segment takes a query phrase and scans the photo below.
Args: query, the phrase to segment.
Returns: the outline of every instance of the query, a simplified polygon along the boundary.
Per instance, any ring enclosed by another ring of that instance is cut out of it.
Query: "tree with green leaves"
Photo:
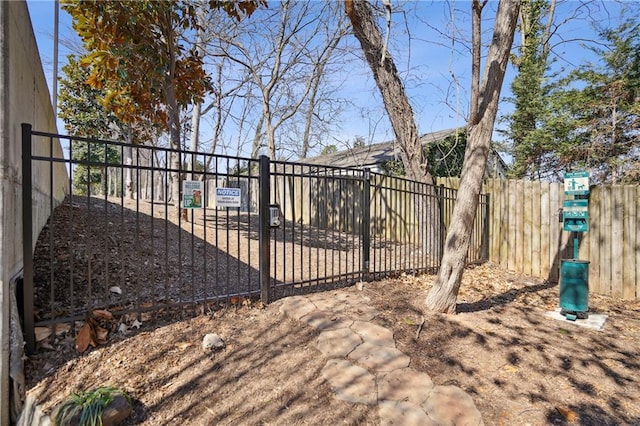
[[[514,111],[505,117],[508,124],[507,130],[504,132],[510,141],[514,161],[509,173],[516,178],[541,178],[541,172],[548,149],[544,140],[539,137],[538,127],[547,107],[546,102],[548,86],[545,82],[545,75],[548,70],[549,61],[551,28],[554,18],[556,0],[523,0],[519,16],[519,26],[520,40],[519,55],[512,55],[512,63],[518,72],[511,84],[512,97],[508,99],[514,104]]]
[[[203,59],[199,54],[194,43],[189,44],[189,32],[199,28],[196,8],[188,1],[88,2],[77,0],[68,0],[63,3],[63,8],[73,17],[73,27],[81,38],[87,51],[80,63],[92,66],[87,82],[93,87],[104,91],[103,105],[115,114],[125,124],[146,120],[169,132],[170,147],[172,151],[170,168],[171,198],[175,204],[179,203],[181,151],[181,110],[190,104],[200,102],[207,91],[211,90],[211,82],[203,67]],[[238,19],[253,12],[264,0],[247,1],[210,1],[208,6],[222,9]]]
[[[81,67],[76,55],[68,55],[67,63],[62,69],[62,74],[58,99],[59,109],[59,115],[65,124],[66,131],[71,135],[106,139],[111,137],[119,131],[119,122],[116,115],[104,108],[100,101],[103,96],[103,92],[88,85],[86,81],[90,73],[90,67]],[[108,163],[119,164],[121,155],[117,149],[104,143],[77,141],[71,141],[70,152],[71,158],[78,163],[72,171],[74,175],[73,182],[74,193],[85,194],[99,194],[106,190],[106,166],[89,166],[88,163]]]
[[[636,18],[624,22],[617,28],[600,31],[605,47],[591,47],[600,63],[587,63],[579,67],[557,85],[550,95],[550,106],[555,113],[544,123],[549,146],[553,146],[559,173],[566,170],[583,169],[589,170],[591,177],[595,182],[610,183],[640,183],[640,101],[640,23]]]

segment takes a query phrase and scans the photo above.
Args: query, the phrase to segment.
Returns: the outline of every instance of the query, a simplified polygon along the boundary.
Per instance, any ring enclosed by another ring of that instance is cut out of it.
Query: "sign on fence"
[[[589,194],[589,173],[585,171],[579,172],[568,172],[564,174],[564,189],[565,195],[585,195]]]
[[[202,208],[203,206],[204,182],[200,181],[183,181],[183,208]]]
[[[216,195],[215,199],[216,207],[220,207],[241,208],[241,190],[238,188],[216,188]]]

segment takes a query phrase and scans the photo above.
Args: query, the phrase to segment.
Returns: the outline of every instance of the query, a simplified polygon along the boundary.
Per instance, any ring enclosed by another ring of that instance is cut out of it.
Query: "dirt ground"
[[[434,276],[406,277],[366,284],[363,290],[381,314],[372,321],[393,330],[399,350],[410,356],[412,368],[429,373],[436,385],[454,384],[471,394],[487,425],[566,424],[601,425],[640,425],[640,304],[590,295],[590,310],[609,316],[602,332],[545,317],[545,313],[558,305],[558,285],[510,273],[488,264],[467,269],[458,299],[458,315],[422,313],[426,290],[433,284]],[[28,385],[48,411],[74,391],[107,385],[123,388],[133,399],[133,412],[126,424],[166,425],[171,424],[379,424],[377,408],[338,401],[320,373],[325,361],[315,346],[317,332],[278,313],[278,302],[265,307],[249,302],[233,306],[220,305],[205,311],[164,311],[154,318],[145,318],[140,326],[117,332],[116,324],[102,324],[111,329],[105,343],[78,356],[73,336],[61,332],[50,349],[42,348],[25,363]],[[225,351],[213,355],[204,353],[200,343],[206,333],[219,333],[227,344]],[[424,315],[425,322],[417,339],[415,334]],[[333,292],[357,292],[355,286]]]
[[[338,401],[320,373],[326,361],[316,347],[317,332],[278,313],[278,302],[265,307],[255,301],[236,298],[227,303],[208,303],[194,307],[163,308],[159,311],[96,318],[101,343],[79,355],[76,337],[69,327],[60,327],[54,339],[39,339],[38,352],[25,362],[27,385],[48,412],[73,392],[104,386],[120,387],[133,398],[133,412],[126,424],[168,425],[251,424],[379,424],[377,408]],[[411,357],[411,368],[428,373],[436,385],[457,385],[471,395],[488,425],[532,425],[574,423],[588,425],[640,425],[640,302],[623,302],[590,294],[590,310],[608,316],[603,332],[580,328],[569,322],[549,319],[544,314],[558,306],[558,285],[511,273],[488,263],[465,270],[456,316],[424,312],[423,302],[434,276],[406,276],[365,284],[362,290],[381,313],[372,321],[393,330],[398,349]],[[152,204],[141,204],[140,213],[105,202],[93,204],[91,215],[83,216],[84,205],[79,201],[57,211],[55,229],[59,230],[51,240],[43,231],[36,253],[36,276],[47,282],[50,247],[53,240],[56,276],[63,284],[55,289],[53,310],[70,313],[85,306],[79,295],[91,302],[107,289],[81,287],[93,275],[120,286],[123,294],[155,294],[155,281],[178,282],[177,287],[165,286],[164,299],[196,295],[207,290],[187,284],[213,280],[188,275],[201,268],[180,266],[185,260],[176,243],[165,246],[162,239],[189,241],[189,251],[215,256],[208,276],[225,283],[226,294],[241,281],[256,282],[256,275],[250,265],[258,258],[250,241],[256,227],[241,217],[235,218],[237,240],[247,244],[241,247],[202,226],[178,226],[175,212],[168,217]],[[216,354],[203,353],[201,342],[205,333],[219,333],[227,344],[225,350]],[[37,286],[36,306],[45,306],[51,297],[51,289]],[[302,258],[301,269],[297,274],[288,262],[288,269],[299,278],[307,268],[303,262],[323,260],[291,251],[293,257]],[[68,274],[74,274],[75,293],[68,291]],[[110,249],[110,254],[98,254],[100,244]],[[353,286],[332,292],[358,292]],[[285,254],[283,241],[277,241],[279,253]],[[43,307],[36,313],[46,320],[47,312]],[[212,224],[225,219],[216,213]],[[215,249],[203,244],[213,238]],[[424,324],[416,339],[416,332],[424,317]],[[143,286],[128,288],[131,281]],[[77,266],[67,271],[70,260]],[[86,277],[86,264],[93,265]],[[76,322],[78,332],[84,322]]]

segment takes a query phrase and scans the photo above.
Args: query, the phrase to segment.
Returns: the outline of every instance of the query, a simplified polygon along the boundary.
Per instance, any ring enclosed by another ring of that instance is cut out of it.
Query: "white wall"
[[[0,332],[1,339],[0,354],[0,424],[9,424],[9,356],[10,348],[11,283],[21,272],[23,263],[22,248],[21,123],[25,122],[33,125],[34,130],[57,133],[56,124],[53,110],[26,4],[24,1],[2,1],[0,5],[0,215]],[[34,242],[49,216],[49,169],[40,165],[33,170],[34,188],[32,202],[35,208],[33,223]],[[64,165],[60,163],[54,168],[54,197],[56,202],[60,202],[67,191],[68,182]],[[48,146],[41,138],[33,143],[34,153],[48,155]],[[56,141],[54,145],[54,156],[62,157],[61,145]],[[11,374],[17,374],[14,368]]]

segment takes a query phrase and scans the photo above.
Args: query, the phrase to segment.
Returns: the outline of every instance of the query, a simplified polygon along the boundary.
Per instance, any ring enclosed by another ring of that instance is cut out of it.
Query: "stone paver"
[[[316,306],[318,310],[323,311],[330,311],[336,313],[342,313],[348,310],[350,307],[346,302],[338,299],[334,297],[327,296],[320,298],[314,298],[312,303]]]
[[[349,328],[341,328],[339,329],[323,331],[318,337],[317,346],[326,358],[340,358],[345,357],[363,342],[362,338],[356,333]]]
[[[342,328],[350,326],[354,321],[350,319],[347,316],[330,312],[322,311],[314,311],[300,318],[301,321],[319,330],[324,330]]]
[[[410,362],[410,358],[406,355],[394,347],[374,345],[366,341],[350,352],[348,357],[364,367],[379,372],[390,371],[407,367]]]
[[[441,426],[471,426],[482,425],[483,421],[480,413],[477,409],[471,397],[459,388],[454,386],[436,386],[422,407],[427,414]]]
[[[279,311],[289,317],[294,319],[299,320],[304,316],[308,314],[317,310],[316,306],[312,303],[304,296],[293,296],[287,298],[282,301],[280,306]]]
[[[362,367],[357,366],[346,360],[342,359],[330,359],[326,364],[322,371],[323,376],[328,382],[338,397],[345,401],[355,403],[362,403],[372,405],[377,403],[376,388],[376,382],[375,377]]]
[[[391,401],[383,400],[379,402],[379,414],[381,426],[440,426],[436,422],[431,419],[419,406],[409,402],[401,401]]]
[[[370,299],[359,292],[345,290],[305,296],[295,296],[281,301],[280,312],[319,330],[317,348],[328,360],[321,372],[339,399],[352,403],[377,404],[381,425],[435,425],[446,426],[483,425],[482,417],[470,396],[460,388],[453,386],[434,386],[429,374],[409,368],[410,358],[396,348],[392,330],[370,322],[380,313],[370,305]]]
[[[383,400],[408,401],[420,407],[427,399],[434,388],[433,382],[430,376],[426,373],[417,371],[411,368],[401,368],[378,377],[378,399]]]
[[[364,340],[366,342],[379,346],[395,347],[395,342],[393,338],[393,332],[388,329],[372,323],[364,321],[355,321],[352,326],[352,329],[361,336]]]

